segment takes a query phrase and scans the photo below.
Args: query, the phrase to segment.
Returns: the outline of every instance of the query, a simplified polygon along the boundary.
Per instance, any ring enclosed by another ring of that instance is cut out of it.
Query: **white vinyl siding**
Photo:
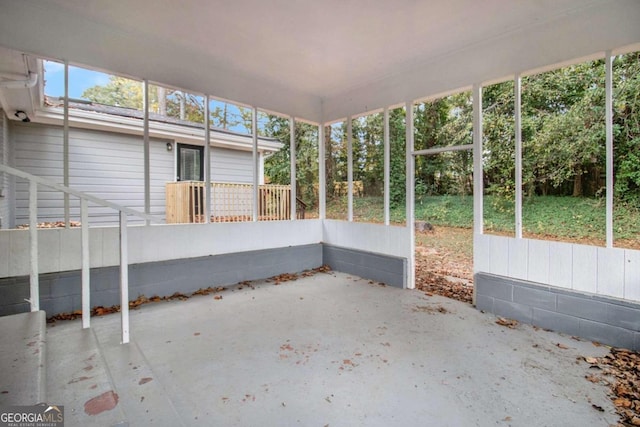
[[[70,187],[133,209],[144,211],[144,171],[142,138],[137,136],[80,129],[70,129],[69,159],[70,177]],[[58,183],[63,183],[63,132],[62,127],[31,124],[16,124],[12,130],[12,139],[15,149],[15,167]],[[163,216],[165,211],[165,183],[174,179],[174,166],[173,153],[166,150],[166,141],[152,140],[150,146],[151,182],[151,212]],[[64,216],[63,194],[44,188],[38,188],[38,221],[61,221]],[[16,180],[16,224],[28,223],[28,186],[24,180]],[[112,224],[118,221],[117,212],[109,208],[90,205],[90,225]],[[74,221],[79,218],[79,203],[75,197],[71,197],[71,216]]]
[[[252,167],[252,153],[248,151],[241,151],[214,147],[211,150],[211,182],[238,183],[252,183],[253,170]]]
[[[70,133],[69,161],[70,173],[70,187],[139,211],[144,211],[144,179],[143,142],[141,136],[71,128]],[[11,127],[11,139],[14,150],[14,166],[26,172],[43,177],[56,183],[63,184],[63,129],[59,126],[15,122]],[[151,213],[165,218],[165,183],[175,181],[175,150],[169,152],[166,147],[167,140],[151,139],[150,147],[150,183]],[[213,147],[211,151],[212,182],[252,183],[252,152]],[[63,194],[40,186],[38,190],[38,221],[60,221],[64,219]],[[25,180],[17,179],[15,190],[15,225],[28,223],[28,185]],[[92,226],[118,223],[117,212],[109,208],[95,206],[90,203],[90,221]],[[79,201],[74,197],[70,197],[71,220],[79,220]]]

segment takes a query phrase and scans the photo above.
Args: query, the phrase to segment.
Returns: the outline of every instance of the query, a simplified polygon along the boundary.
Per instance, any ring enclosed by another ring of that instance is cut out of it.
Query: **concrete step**
[[[46,319],[44,311],[36,311],[0,317],[0,373],[0,406],[18,405],[30,405],[46,402]]]
[[[93,329],[82,329],[80,320],[53,324],[48,326],[48,352],[47,395],[51,404],[64,406],[66,427],[96,425],[105,426],[129,426],[121,405],[119,396],[95,335]]]
[[[161,380],[161,372],[154,372],[149,361],[138,344],[136,330],[132,331],[131,343],[125,344],[120,344],[120,329],[114,327],[113,323],[96,321],[92,327],[101,349],[101,353],[109,368],[109,372],[117,388],[120,399],[119,405],[132,425],[160,425],[181,426],[186,425],[176,410],[176,405],[166,388],[167,384]]]
[[[184,425],[157,373],[153,372],[148,361],[135,340],[128,344],[120,344],[119,315],[115,314],[101,318],[92,318],[90,329],[82,329],[80,321],[61,322],[49,326],[48,333],[50,340],[48,352],[49,371],[47,379],[48,385],[48,396],[52,404],[65,406],[65,427],[94,425],[123,427],[131,425],[168,425],[177,426]]]

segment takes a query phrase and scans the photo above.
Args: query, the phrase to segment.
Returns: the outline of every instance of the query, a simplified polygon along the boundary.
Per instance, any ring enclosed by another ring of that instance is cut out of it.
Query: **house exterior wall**
[[[69,149],[70,187],[133,209],[144,211],[144,167],[142,138],[138,136],[93,130],[70,128]],[[57,183],[63,183],[63,128],[59,126],[28,123],[16,123],[11,126],[11,143],[14,148],[14,167],[29,173],[49,179]],[[163,217],[165,213],[165,183],[176,180],[175,150],[170,152],[165,148],[168,140],[152,139],[150,146],[150,181],[151,213]],[[212,180],[226,182],[252,182],[251,153],[242,151],[213,147],[211,151]],[[62,193],[46,188],[38,188],[38,221],[58,221],[64,219],[64,202]],[[15,224],[28,223],[28,182],[18,179],[15,186]],[[118,213],[109,208],[90,206],[90,225],[105,225],[117,223]],[[70,201],[71,216],[75,221],[79,216],[79,201],[73,196]]]
[[[240,151],[223,148],[211,147],[211,181],[215,182],[236,183],[253,183],[252,153],[247,151]]]
[[[11,177],[7,174],[0,173],[0,229],[9,228],[11,227],[11,219],[10,192],[11,188],[10,181]],[[0,110],[0,164],[10,164],[9,141],[9,129],[8,120],[3,110]]]

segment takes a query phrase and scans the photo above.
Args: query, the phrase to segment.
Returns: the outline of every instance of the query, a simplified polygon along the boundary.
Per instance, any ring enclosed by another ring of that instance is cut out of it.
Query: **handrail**
[[[78,198],[87,200],[103,206],[112,208],[115,210],[139,217],[143,219],[160,223],[164,222],[163,219],[154,215],[144,213],[131,208],[125,207],[101,198],[67,187],[63,185],[50,182],[42,178],[14,168],[10,167],[6,165],[0,164],[0,172],[5,172],[10,174],[30,181],[34,181],[39,184],[78,197]]]
[[[81,211],[82,287],[82,328],[90,328],[90,276],[88,210],[88,201],[117,210],[119,214],[120,264],[120,290],[122,341],[123,345],[129,341],[128,271],[127,228],[127,214],[136,216],[149,221],[158,222],[164,222],[161,218],[126,207],[114,203],[44,179],[0,163],[0,171],[29,181],[29,224],[30,256],[30,297],[28,301],[31,306],[31,311],[39,311],[39,303],[37,209],[37,184],[76,196],[80,199]]]

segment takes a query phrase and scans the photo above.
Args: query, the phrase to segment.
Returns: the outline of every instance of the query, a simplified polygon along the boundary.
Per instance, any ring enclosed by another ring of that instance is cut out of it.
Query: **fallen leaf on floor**
[[[141,385],[145,384],[153,380],[153,379],[149,377],[146,377],[139,380],[138,384]]]
[[[629,399],[623,398],[618,398],[613,401],[613,402],[616,407],[627,408],[631,408],[632,404],[632,403]]]
[[[561,343],[557,343],[556,346],[561,349],[569,349],[569,347]]]
[[[440,313],[444,314],[448,313],[448,311],[445,307],[441,306],[416,306],[415,308],[411,308],[413,312],[425,312],[431,314]]]
[[[584,377],[589,381],[593,383],[599,383],[601,380],[602,379],[598,376],[594,375],[588,375]]]
[[[590,368],[596,367],[602,370],[602,375],[606,377],[600,377],[600,380],[608,384],[611,390],[611,399],[617,412],[620,417],[620,426],[627,426],[631,425],[640,426],[640,353],[624,349],[611,348],[610,352],[606,356],[598,358],[584,358],[591,364]]]
[[[593,404],[592,403],[592,408],[593,408],[600,412],[604,412],[606,410],[600,406]]]
[[[495,323],[499,324],[499,325],[508,327],[509,328],[514,329],[519,325],[518,321],[501,317],[498,317],[498,318]]]
[[[171,295],[162,297],[155,295],[147,298],[146,296],[141,294],[134,300],[129,302],[129,308],[136,309],[146,304],[154,302],[177,300],[186,300],[193,296],[199,295],[199,296],[226,291],[225,287],[218,286],[199,289],[189,295],[178,292],[176,292]],[[65,312],[56,314],[46,319],[47,323],[53,323],[57,321],[79,319],[82,315],[82,310],[76,310],[72,312]],[[120,304],[107,307],[101,306],[96,306],[91,309],[91,316],[100,316],[120,312]],[[297,274],[290,273],[287,273],[267,279],[266,282],[276,281],[276,286],[282,282],[296,280],[299,278]],[[307,277],[319,273],[328,273],[332,271],[328,265],[322,265],[320,267],[304,271],[300,276]],[[253,289],[256,288],[247,281],[239,282],[239,285],[249,286]],[[222,299],[222,296],[217,295],[213,298],[217,300]]]

